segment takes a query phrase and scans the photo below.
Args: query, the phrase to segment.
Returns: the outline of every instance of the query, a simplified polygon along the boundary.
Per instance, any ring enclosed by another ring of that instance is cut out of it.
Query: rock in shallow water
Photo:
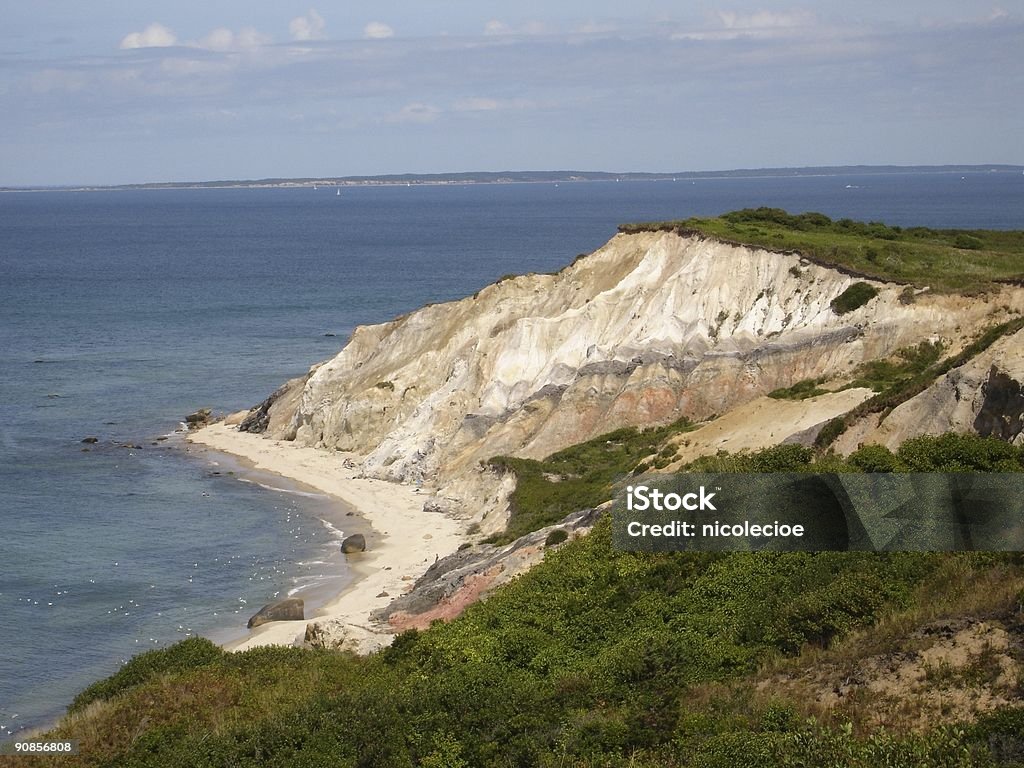
[[[342,542],[341,547],[342,553],[347,554],[366,551],[366,542],[363,534],[355,534],[348,537]]]
[[[251,629],[266,623],[276,621],[291,621],[304,619],[304,600],[300,598],[289,598],[275,603],[267,604],[248,620],[247,627]]]
[[[207,425],[211,422],[212,412],[210,408],[202,408],[185,417],[186,422],[190,430],[199,428]]]

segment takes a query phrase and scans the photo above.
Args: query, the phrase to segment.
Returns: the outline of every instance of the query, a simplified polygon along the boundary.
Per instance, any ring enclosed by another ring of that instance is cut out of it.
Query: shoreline
[[[393,634],[387,626],[370,621],[371,613],[389,604],[391,600],[410,590],[413,584],[437,558],[453,553],[465,539],[464,523],[448,516],[422,510],[428,495],[409,486],[357,476],[360,470],[344,466],[346,461],[359,461],[358,455],[295,445],[286,441],[267,439],[261,435],[238,432],[236,428],[218,422],[185,435],[186,442],[247,461],[256,470],[272,473],[313,489],[341,503],[364,523],[368,551],[347,558],[352,580],[304,620],[271,622],[246,632],[244,638],[223,643],[226,650],[239,651],[266,645],[294,645],[302,643],[308,622],[340,624],[347,629],[345,647],[366,654],[389,644]]]

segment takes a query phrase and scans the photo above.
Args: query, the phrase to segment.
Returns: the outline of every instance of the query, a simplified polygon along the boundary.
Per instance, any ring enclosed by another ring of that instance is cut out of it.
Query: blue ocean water
[[[606,242],[621,222],[712,214],[747,206],[768,205],[910,226],[1024,228],[1024,176],[1007,173],[841,176],[654,182],[347,188],[338,196],[331,188],[7,193],[0,199],[0,736],[53,719],[79,690],[137,652],[177,641],[189,633],[219,636],[239,629],[263,602],[328,578],[335,587],[347,579],[333,532],[320,522],[337,512],[327,500],[239,481],[230,462],[156,439],[173,431],[185,414],[203,405],[225,413],[255,404],[285,380],[337,352],[355,325],[382,321],[430,302],[463,297],[508,272],[553,271]],[[88,435],[100,438],[92,447],[79,442]]]

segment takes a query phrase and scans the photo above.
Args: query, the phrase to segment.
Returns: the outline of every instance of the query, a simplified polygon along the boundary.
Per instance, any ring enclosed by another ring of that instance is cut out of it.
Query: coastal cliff
[[[479,523],[486,534],[503,529],[511,480],[481,467],[496,454],[538,459],[617,428],[662,425],[684,418],[698,422],[721,416],[772,391],[806,380],[848,380],[860,365],[925,341],[958,351],[981,328],[1024,308],[1021,289],[1007,286],[973,298],[859,276],[794,253],[742,245],[695,233],[656,230],[619,234],[600,249],[556,273],[505,278],[464,299],[423,308],[388,323],[358,327],[341,353],[282,387],[243,422],[242,429],[305,445],[356,453],[365,476],[424,485],[435,493],[427,505]],[[848,392],[829,406],[827,397],[811,417],[820,423],[856,405]],[[871,298],[848,311],[835,305],[855,284],[872,286]],[[781,413],[769,415],[771,442],[781,442],[797,432]]]
[[[188,441],[234,454],[345,502],[368,523],[364,551],[351,556],[358,580],[310,620],[270,622],[228,652],[198,638],[143,654],[81,693],[50,737],[79,739],[87,764],[293,764],[341,761],[370,765],[740,764],[777,765],[1010,765],[1024,752],[1022,685],[1024,567],[1018,552],[631,552],[615,547],[606,509],[617,481],[636,472],[686,470],[758,472],[1024,471],[1024,291],[1015,277],[1024,261],[1024,233],[898,230],[768,210],[738,213],[751,238],[805,238],[806,251],[753,245],[675,225],[640,225],[558,273],[505,279],[462,301],[430,306],[386,324],[359,328],[339,355],[282,386],[256,409],[189,433]],[[879,236],[843,236],[858,226]],[[781,230],[760,224],[785,217]]]

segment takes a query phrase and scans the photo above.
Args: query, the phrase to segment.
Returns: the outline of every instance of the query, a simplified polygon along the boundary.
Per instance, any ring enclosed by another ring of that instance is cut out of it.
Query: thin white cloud
[[[168,47],[176,44],[177,38],[173,31],[160,23],[153,22],[140,32],[133,32],[124,37],[120,44],[120,49],[133,49],[155,47]]]
[[[467,112],[493,111],[500,108],[500,102],[494,99],[488,98],[474,97],[458,100],[454,106],[456,111]]]
[[[53,68],[48,68],[32,75],[30,79],[30,88],[37,93],[46,93],[55,91],[76,92],[83,91],[89,85],[89,81],[84,73]]]
[[[501,110],[515,110],[534,109],[539,105],[536,101],[522,98],[501,100],[487,97],[468,97],[456,101],[453,105],[453,109],[457,112],[472,113],[476,112],[480,113],[493,112]]]
[[[484,35],[503,35],[512,34],[513,30],[505,23],[499,20],[494,19],[489,21],[485,24],[484,31]]]
[[[315,9],[311,8],[306,15],[293,18],[289,24],[289,31],[293,40],[300,41],[320,40],[325,38],[324,32],[326,24],[324,19]]]
[[[431,104],[419,102],[414,102],[406,105],[397,112],[390,115],[386,118],[386,122],[393,123],[417,123],[422,124],[434,122],[441,115],[441,110],[437,107]]]
[[[615,24],[590,20],[583,24],[574,31],[578,34],[587,35],[598,35],[614,33],[618,31],[618,27]]]
[[[544,35],[552,33],[552,28],[544,22],[535,20],[526,22],[517,27],[513,27],[506,23],[500,20],[492,19],[485,24],[483,32],[487,36],[523,35],[527,36]]]
[[[733,11],[717,11],[711,15],[708,27],[703,29],[678,31],[670,36],[674,40],[715,40],[724,41],[742,39],[769,39],[805,36],[809,33],[820,29],[818,17],[811,11],[799,9],[790,11],[776,12],[764,10],[749,13],[744,13]]]
[[[218,28],[213,30],[194,45],[198,47],[213,51],[223,52],[255,48],[272,42],[270,38],[252,27],[244,27],[236,33],[227,28]]]
[[[365,26],[363,32],[364,39],[384,39],[394,37],[394,31],[392,27],[382,22],[376,21],[372,21]]]
[[[230,50],[234,47],[235,41],[235,37],[232,30],[225,28],[218,28],[213,30],[207,35],[199,41],[199,46],[210,50],[219,51],[225,51]]]
[[[784,29],[810,26],[814,24],[816,19],[812,11],[796,10],[778,13],[769,11],[762,11],[746,14],[730,11],[719,11],[717,15],[722,25],[727,29],[761,30],[772,29]]]
[[[250,26],[241,28],[235,36],[235,43],[237,48],[253,48],[269,44],[273,41],[268,35],[264,35],[254,28]]]

